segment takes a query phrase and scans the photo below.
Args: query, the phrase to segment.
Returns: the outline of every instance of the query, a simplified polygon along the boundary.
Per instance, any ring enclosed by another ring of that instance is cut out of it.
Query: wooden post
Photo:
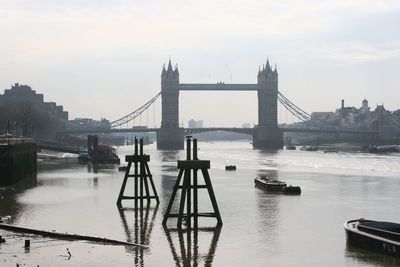
[[[217,225],[222,225],[222,221],[218,207],[208,171],[210,167],[210,161],[204,160],[199,160],[197,156],[197,140],[193,139],[193,158],[192,160],[191,142],[190,138],[187,138],[187,147],[186,160],[178,161],[178,165],[179,173],[171,195],[167,209],[163,219],[163,225],[166,225],[168,218],[173,217],[177,217],[177,228],[181,230],[183,218],[186,220],[187,229],[192,229],[192,224],[191,220],[193,216],[193,225],[194,229],[198,229],[198,217],[215,217],[217,220]],[[198,189],[207,189],[212,205],[214,212],[208,213],[198,213]],[[182,190],[181,192],[178,213],[171,213],[171,209],[173,205],[178,188]],[[205,184],[199,185],[197,173],[198,169],[202,172]],[[180,185],[182,178],[183,177],[182,185]],[[186,205],[186,214],[185,211],[185,203]],[[192,171],[193,173],[193,180],[192,177]]]
[[[193,181],[193,207],[194,217],[193,215],[194,221],[194,228],[197,229],[198,227],[198,192],[197,175],[197,170],[198,169],[194,170]]]
[[[197,139],[194,139],[193,142],[193,160],[198,160],[197,151]]]
[[[138,181],[137,177],[135,177],[134,186],[134,194],[135,198],[134,200],[135,208],[139,207],[138,206],[138,198],[137,200],[138,192]],[[135,146],[134,155],[138,155],[138,141],[136,137],[135,138]],[[136,176],[138,172],[138,163],[139,162],[135,161],[135,167],[134,172]]]
[[[140,177],[140,207],[143,207],[143,199],[144,191],[143,193],[144,183],[144,178],[141,174]],[[139,148],[140,149],[139,154],[141,156],[143,156],[143,139],[140,139],[140,143]],[[143,162],[139,162],[140,173],[143,174],[144,174],[143,166]]]
[[[194,169],[193,172],[193,203],[194,223],[194,228],[197,229],[198,227],[198,197],[197,178],[197,173],[198,169]],[[197,151],[197,139],[194,139],[193,142],[193,160],[198,160]]]
[[[191,160],[191,139],[189,138],[187,138],[187,155],[186,160]]]

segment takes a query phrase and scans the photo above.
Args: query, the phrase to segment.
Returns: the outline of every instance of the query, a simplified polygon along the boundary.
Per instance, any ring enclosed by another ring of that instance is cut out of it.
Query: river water
[[[82,165],[72,156],[57,154],[55,158],[39,162],[37,181],[28,180],[10,189],[1,189],[0,194],[0,216],[10,216],[8,223],[40,229],[99,236],[150,245],[149,250],[117,245],[106,245],[85,241],[70,241],[31,236],[0,230],[7,242],[0,245],[0,266],[14,266],[18,263],[30,266],[268,266],[400,266],[400,260],[372,252],[347,246],[343,225],[348,220],[362,218],[400,222],[400,154],[370,154],[358,152],[347,152],[331,153],[281,150],[267,151],[253,150],[250,143],[238,142],[199,142],[199,158],[211,161],[210,175],[223,221],[222,228],[215,228],[216,218],[199,218],[200,229],[196,231],[175,231],[176,219],[169,219],[167,228],[162,227],[162,221],[177,175],[177,160],[185,157],[185,151],[157,151],[155,144],[144,147],[145,153],[151,155],[149,166],[154,178],[155,186],[160,197],[160,205],[156,205],[154,199],[148,208],[135,212],[132,200],[123,200],[123,209],[117,209],[116,202],[124,174],[118,170],[116,164],[96,167],[86,164]],[[277,178],[290,184],[302,186],[301,196],[272,194],[254,187],[254,178],[261,174]],[[199,209],[207,212],[212,211],[207,195],[202,191],[199,196]],[[123,161],[124,155],[133,153],[131,147],[118,147],[118,153]],[[237,166],[237,171],[225,171],[224,167],[231,164]],[[31,246],[28,250],[23,248],[24,239],[31,239]],[[72,256],[67,255],[67,247]],[[127,188],[133,188],[129,182]]]

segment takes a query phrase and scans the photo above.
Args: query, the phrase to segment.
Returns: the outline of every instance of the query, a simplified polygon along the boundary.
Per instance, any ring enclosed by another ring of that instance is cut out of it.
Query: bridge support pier
[[[173,127],[161,127],[159,131],[157,133],[157,149],[166,150],[183,150],[184,148],[184,130],[183,128]]]
[[[273,128],[269,127],[258,127],[254,129],[253,140],[253,148],[258,149],[279,149],[283,148],[283,130],[276,127]]]

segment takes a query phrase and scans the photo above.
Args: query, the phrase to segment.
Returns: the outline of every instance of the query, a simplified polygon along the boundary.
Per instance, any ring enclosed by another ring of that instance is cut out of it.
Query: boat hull
[[[282,182],[266,182],[259,178],[255,178],[255,185],[258,187],[267,191],[283,192],[284,188],[288,185],[286,183]]]
[[[225,165],[225,170],[230,171],[236,170],[236,166],[234,165],[227,165],[226,167]]]
[[[299,186],[288,186],[285,182],[273,180],[268,178],[264,178],[258,177],[254,179],[255,185],[255,186],[266,191],[270,192],[288,194],[293,195],[297,195],[301,194],[301,190]]]
[[[360,224],[360,220],[352,220],[344,224],[345,231],[348,244],[362,248],[386,254],[391,256],[400,257],[400,242],[391,239],[391,233],[383,230],[383,235],[379,236],[372,231],[368,232],[359,229]],[[373,222],[372,220],[367,222]],[[366,220],[362,220],[362,222]]]

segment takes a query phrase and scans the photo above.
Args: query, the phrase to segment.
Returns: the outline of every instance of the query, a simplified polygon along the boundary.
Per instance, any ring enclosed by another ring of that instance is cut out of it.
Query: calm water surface
[[[30,236],[31,248],[27,251],[22,246],[26,236],[0,230],[7,242],[0,246],[0,266],[15,266],[17,262],[31,266],[120,266],[396,266],[400,265],[400,260],[372,252],[346,246],[343,223],[349,219],[363,218],[400,222],[400,154],[331,153],[281,150],[275,151],[253,150],[249,142],[219,142],[211,143],[199,142],[199,158],[211,160],[210,174],[224,225],[220,229],[215,228],[216,220],[212,218],[199,218],[199,224],[203,228],[195,232],[180,232],[173,230],[176,221],[170,218],[167,229],[162,227],[161,221],[177,176],[176,160],[185,158],[185,151],[157,151],[155,145],[145,146],[145,152],[151,156],[150,167],[160,199],[160,206],[152,202],[150,207],[139,212],[134,212],[132,201],[123,201],[124,210],[117,209],[116,202],[123,177],[115,165],[97,167],[78,164],[76,159],[66,156],[40,163],[37,182],[27,182],[10,189],[0,191],[0,216],[11,215],[9,223],[41,229],[100,236],[150,245],[150,249],[144,250],[122,246],[104,245],[82,241],[73,242]],[[255,188],[253,178],[261,174],[276,177],[288,183],[301,186],[303,193],[299,196],[270,194]],[[200,210],[211,211],[207,195],[200,195]],[[118,147],[121,158],[132,152],[132,147]],[[238,166],[236,171],[225,171],[224,166],[231,164]],[[73,256],[68,260],[66,248]]]

